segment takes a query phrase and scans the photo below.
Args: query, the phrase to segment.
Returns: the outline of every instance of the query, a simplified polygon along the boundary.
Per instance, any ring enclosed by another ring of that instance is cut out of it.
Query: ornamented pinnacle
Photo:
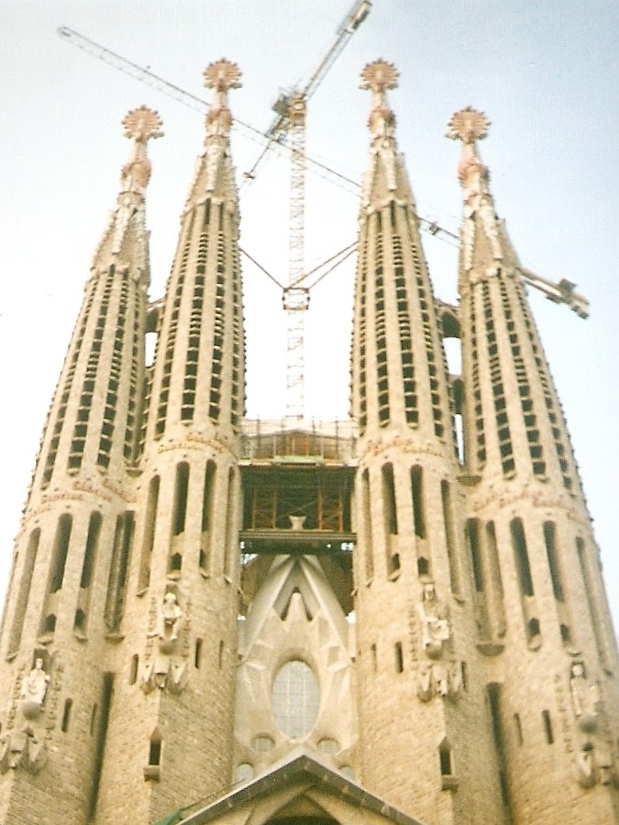
[[[145,106],[142,106],[129,112],[122,121],[125,136],[140,143],[144,143],[152,138],[158,138],[163,136],[163,132],[161,131],[162,121],[159,115],[156,111],[150,109]]]
[[[204,70],[204,85],[208,88],[214,89],[220,92],[224,92],[230,89],[240,88],[242,84],[240,82],[241,72],[237,64],[231,62],[225,59],[220,60],[212,63]]]
[[[490,122],[485,114],[469,106],[453,114],[449,122],[446,137],[462,141],[462,153],[457,169],[458,178],[462,187],[464,203],[464,221],[461,229],[462,259],[464,270],[469,272],[475,264],[475,239],[479,231],[486,236],[492,260],[499,261],[504,258],[504,251],[497,218],[489,188],[490,173],[478,154],[477,141],[486,138]]]
[[[394,65],[380,59],[366,65],[361,74],[362,82],[360,88],[373,91],[373,104],[368,123],[370,131],[374,138],[393,138],[395,129],[396,121],[395,115],[391,110],[386,97],[386,90],[397,88],[399,73]]]
[[[207,136],[218,135],[228,137],[232,123],[232,117],[228,107],[227,96],[228,90],[241,87],[240,79],[241,72],[237,65],[225,59],[210,63],[204,71],[204,86],[215,90],[215,95],[213,103],[206,117],[206,124]]]
[[[361,74],[362,82],[360,88],[372,91],[379,94],[384,92],[384,90],[397,88],[399,73],[393,64],[380,59],[366,65]]]
[[[469,106],[453,114],[448,124],[448,131],[446,135],[449,139],[460,140],[466,144],[471,144],[486,137],[491,124],[485,113],[476,110]]]
[[[129,112],[122,121],[125,136],[134,141],[132,156],[127,164],[123,167],[121,176],[122,186],[121,193],[132,192],[141,196],[149,181],[151,172],[151,165],[146,153],[146,145],[149,139],[155,139],[164,135],[161,129],[162,121],[158,113],[144,106],[142,106]]]

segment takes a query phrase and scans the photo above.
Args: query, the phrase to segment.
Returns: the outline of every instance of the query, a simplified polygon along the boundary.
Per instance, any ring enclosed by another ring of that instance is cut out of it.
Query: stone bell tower
[[[369,122],[371,139],[370,156],[362,191],[352,353],[352,409],[359,426],[356,490],[357,542],[355,556],[360,735],[361,743],[360,772],[364,785],[429,823],[463,823],[466,817],[491,824],[500,820],[499,793],[488,727],[472,721],[484,714],[484,699],[475,670],[474,623],[469,582],[462,568],[462,497],[450,402],[450,390],[441,337],[441,327],[421,243],[415,204],[395,138],[395,118],[385,93],[396,86],[397,72],[392,65],[379,60],[363,69],[363,84],[374,96]],[[467,758],[459,747],[466,741]]]
[[[0,690],[4,712],[0,766],[0,816],[1,822],[84,822],[94,809],[98,772],[116,654],[115,641],[125,608],[128,552],[132,538],[136,496],[133,489],[145,384],[144,345],[149,267],[144,197],[151,169],[146,150],[148,140],[161,136],[159,115],[143,107],[128,113],[123,123],[133,148],[130,159],[123,168],[117,205],[96,251],[81,308],[42,437],[41,447],[16,545],[1,640]]]
[[[157,349],[149,377],[149,403],[136,497],[135,538],[127,575],[128,605],[119,632],[119,659],[101,777],[102,787],[116,786],[119,792],[99,797],[97,823],[116,823],[128,804],[139,822],[153,822],[183,802],[222,792],[230,786],[239,580],[238,542],[239,476],[237,464],[239,426],[244,410],[244,356],[238,240],[238,202],[228,142],[232,122],[227,92],[241,85],[238,66],[222,59],[206,68],[204,80],[215,96],[206,120],[206,139],[181,219],[179,240],[163,302],[156,306]]]
[[[464,532],[473,579],[479,667],[485,681],[504,806],[511,821],[535,823],[589,821],[609,825],[617,821],[617,738],[619,705],[617,649],[600,574],[599,558],[564,418],[525,293],[520,262],[500,221],[489,188],[489,172],[479,156],[476,142],[485,137],[490,124],[484,114],[468,108],[456,113],[450,121],[448,136],[461,142],[462,153],[458,168],[463,198],[459,279],[464,395],[466,521]],[[549,804],[548,785],[558,789]]]

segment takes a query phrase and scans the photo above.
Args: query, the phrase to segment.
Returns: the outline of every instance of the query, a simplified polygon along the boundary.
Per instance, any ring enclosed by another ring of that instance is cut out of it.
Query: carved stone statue
[[[24,715],[28,718],[32,718],[36,716],[40,713],[47,690],[50,678],[43,668],[43,662],[42,658],[36,658],[34,667],[24,679],[21,688],[21,697],[23,701],[22,708]]]
[[[423,584],[422,600],[418,607],[418,613],[421,624],[421,635],[423,649],[428,657],[434,659],[441,658],[444,643],[450,638],[450,631],[446,607],[437,597],[434,582],[428,581]]]
[[[577,719],[579,727],[584,731],[591,732],[597,729],[600,698],[598,683],[592,683],[588,680],[583,662],[574,662],[571,667],[570,682],[570,689],[574,713]]]
[[[174,643],[178,638],[180,631],[183,613],[178,603],[176,594],[172,591],[167,591],[164,596],[163,603],[159,612],[157,626],[154,632],[147,634],[150,636],[157,636],[160,641],[160,648],[163,653],[171,652],[166,648],[172,648]]]

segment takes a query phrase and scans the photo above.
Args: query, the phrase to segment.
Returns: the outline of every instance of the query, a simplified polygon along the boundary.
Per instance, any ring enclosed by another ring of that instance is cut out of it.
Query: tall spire
[[[556,474],[556,480],[574,496],[579,486],[577,472],[560,406],[526,298],[520,264],[502,223],[498,218],[489,186],[490,175],[478,152],[477,141],[485,138],[490,124],[485,114],[468,107],[455,113],[450,120],[447,137],[462,141],[462,154],[457,168],[463,196],[459,284],[462,302],[464,370],[471,370],[468,398],[465,445],[469,470],[473,472],[500,473],[508,478],[520,473],[521,480],[530,474],[544,481]],[[503,332],[510,351],[500,352],[497,341]],[[511,398],[521,400],[516,405],[507,401]]]
[[[157,306],[157,335],[134,535],[139,558],[127,574],[126,592],[148,594],[148,599],[128,599],[119,627],[125,635],[125,650],[136,650],[143,666],[132,680],[116,684],[116,700],[131,717],[145,721],[138,735],[120,717],[110,720],[106,745],[110,753],[123,754],[123,767],[139,764],[150,747],[167,756],[170,771],[159,764],[144,769],[145,783],[132,783],[129,797],[109,796],[99,804],[101,822],[117,821],[128,804],[150,822],[160,820],[171,807],[171,800],[189,804],[199,794],[214,794],[229,786],[232,769],[232,741],[238,610],[240,489],[239,432],[244,409],[244,349],[239,252],[239,214],[229,140],[232,117],[228,104],[228,90],[239,87],[240,71],[235,64],[220,59],[204,71],[206,86],[213,90],[213,104],[206,118],[206,139],[180,222],[180,232],[164,299]],[[186,771],[187,730],[199,730],[207,746],[196,767]],[[179,625],[169,639],[157,632],[156,608],[171,611]],[[103,766],[102,786],[118,773],[119,763],[114,757]]]
[[[395,116],[388,103],[386,91],[397,86],[398,71],[392,64],[379,59],[363,68],[361,88],[372,91],[372,107],[369,118],[371,140],[368,165],[362,189],[358,262],[352,353],[352,408],[361,433],[390,425],[408,431],[417,430],[422,438],[437,438],[451,449],[452,436],[445,366],[431,285],[421,243],[415,205],[402,157],[398,151],[395,136]]]
[[[146,142],[161,133],[159,115],[143,107],[130,112],[123,122],[126,136],[133,140],[131,158],[122,171],[118,202],[99,245],[84,291],[83,301],[50,410],[16,548],[15,583],[0,643],[5,660],[0,678],[0,691],[12,685],[11,722],[3,721],[3,754],[32,741],[30,756],[33,772],[46,769],[50,788],[72,787],[71,797],[62,797],[63,819],[74,824],[84,820],[88,795],[92,798],[93,768],[100,756],[99,722],[92,713],[91,736],[84,736],[78,722],[69,732],[69,714],[74,698],[65,699],[66,723],[60,731],[55,724],[60,687],[66,677],[75,687],[75,708],[101,708],[102,695],[111,696],[112,652],[107,642],[118,629],[127,593],[124,582],[133,533],[135,496],[131,489],[135,472],[145,378],[144,348],[148,270],[148,237],[144,220],[144,192],[150,173]],[[36,805],[27,769],[16,776],[15,786],[0,786],[0,820],[20,821],[20,801],[25,795]],[[44,686],[33,712],[20,713],[18,701],[22,673],[34,666],[35,685]],[[72,769],[73,757],[86,769],[78,778]],[[46,804],[43,819],[54,818]],[[6,772],[6,757],[0,772]]]
[[[209,65],[204,73],[205,85],[214,90],[213,104],[206,118],[206,138],[182,217],[179,241],[168,284],[154,369],[151,421],[156,439],[179,422],[203,427],[208,423],[237,431],[244,407],[244,347],[241,304],[241,281],[238,244],[238,202],[229,142],[232,117],[228,104],[228,90],[240,87],[240,69],[233,63],[223,59]]]
[[[352,413],[359,425],[357,486],[355,495],[357,538],[353,559],[357,584],[355,601],[358,663],[360,738],[360,774],[365,787],[422,821],[451,824],[457,821],[447,795],[440,795],[437,747],[443,741],[442,761],[448,759],[448,743],[471,739],[466,720],[481,717],[481,694],[464,694],[460,686],[460,662],[472,659],[473,616],[462,609],[467,585],[461,570],[460,494],[448,375],[442,345],[442,328],[423,251],[414,200],[395,138],[395,117],[387,101],[386,91],[395,88],[398,74],[394,66],[380,59],[364,68],[361,87],[372,91],[369,163],[362,191],[351,363]],[[488,772],[475,771],[475,783],[461,782],[458,804],[473,809],[475,795],[491,796]],[[394,772],[382,770],[396,751],[416,767],[404,783]],[[479,728],[470,751],[483,752],[487,745],[487,733]],[[441,616],[441,638],[429,639],[427,622]],[[458,697],[459,714],[450,714],[444,700]],[[393,686],[393,661],[399,682],[388,703],[383,699]],[[485,812],[486,822],[499,821],[496,807]],[[420,687],[419,674],[427,674],[426,688]],[[455,619],[449,626],[447,604]]]
[[[468,514],[464,531],[475,584],[473,599],[478,650],[510,678],[488,679],[488,702],[495,731],[499,778],[510,821],[543,821],[549,812],[531,804],[531,799],[545,800],[548,788],[575,785],[573,792],[552,802],[559,822],[570,818],[577,798],[583,820],[613,822],[612,802],[602,782],[596,793],[587,791],[596,783],[588,765],[606,765],[611,740],[605,729],[604,708],[618,707],[616,681],[608,675],[617,670],[616,646],[602,589],[598,556],[564,417],[526,296],[520,264],[493,203],[489,185],[489,172],[479,156],[477,142],[485,137],[490,123],[484,114],[469,107],[452,115],[447,136],[463,143],[458,172],[463,198],[459,279],[462,362],[466,497]],[[562,696],[573,695],[585,672],[590,681],[584,690],[596,693],[596,721],[589,727],[578,720],[582,713],[576,704],[574,717]],[[539,740],[526,733],[539,725],[540,716],[546,721],[546,742],[553,744],[552,724],[562,730],[565,746],[541,767]],[[507,720],[518,719],[518,752],[511,751]]]
[[[146,238],[144,200],[146,188],[150,179],[151,171],[151,164],[147,154],[148,141],[162,136],[161,126],[162,122],[157,112],[142,106],[129,112],[123,120],[124,135],[132,141],[131,155],[127,163],[122,167],[120,189],[115,210],[113,211],[101,241],[96,250],[93,262],[93,269],[103,269],[112,263],[136,266],[143,275],[148,268],[148,254]]]

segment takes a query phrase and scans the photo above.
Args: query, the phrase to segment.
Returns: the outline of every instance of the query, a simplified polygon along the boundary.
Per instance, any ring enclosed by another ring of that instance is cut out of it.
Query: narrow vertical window
[[[49,592],[54,593],[62,588],[72,528],[72,516],[68,514],[63,514],[59,520],[56,532],[52,557],[51,575]]]
[[[497,751],[502,757],[505,752],[504,747],[504,740],[502,727],[500,701],[500,685],[493,683],[488,685],[488,697],[491,721],[491,727],[495,746]]]
[[[174,500],[173,518],[172,523],[172,535],[175,536],[182,534],[185,530],[185,526],[187,509],[187,501],[189,477],[189,465],[183,461],[177,466],[176,473]]]
[[[83,634],[86,628],[86,616],[85,611],[81,609],[76,610],[74,618],[74,631],[78,631],[78,635]]]
[[[485,587],[481,554],[480,535],[480,527],[478,519],[468,519],[466,525],[466,532],[471,558],[471,565],[474,579],[475,589],[478,593],[482,593]]]
[[[444,738],[439,747],[439,759],[441,775],[444,776],[450,776],[454,775],[453,766],[452,750],[447,740]]]
[[[491,628],[493,635],[503,637],[506,631],[506,620],[504,602],[504,592],[498,553],[496,533],[494,522],[490,521],[486,524],[485,533],[485,540],[487,567],[488,594]]]
[[[210,556],[211,538],[210,534],[212,527],[214,511],[215,491],[216,467],[215,462],[209,460],[206,465],[204,477],[202,509],[201,532],[201,541],[199,557],[199,565],[201,569],[208,572],[210,568]]]
[[[551,577],[553,592],[556,600],[560,602],[564,602],[564,591],[556,543],[556,530],[554,522],[545,522],[543,528],[547,556]]]
[[[160,766],[162,754],[163,740],[159,729],[155,729],[150,739],[149,746],[148,766]]]
[[[101,529],[102,519],[100,512],[93,512],[90,518],[85,551],[80,582],[80,587],[83,589],[89,588],[91,582],[93,567]]]
[[[139,656],[136,654],[134,654],[131,659],[129,675],[129,684],[133,685],[137,681],[139,665]]]
[[[158,503],[160,486],[160,480],[159,476],[154,476],[150,481],[149,486],[145,518],[143,538],[138,583],[138,591],[143,591],[149,586],[152,555],[154,544]]]
[[[443,518],[443,522],[448,559],[451,591],[455,595],[460,595],[461,591],[460,570],[456,544],[456,538],[455,534],[450,483],[446,480],[441,480],[441,494]]]
[[[425,518],[423,500],[423,471],[421,466],[414,466],[411,470],[411,484],[414,526],[415,535],[422,540],[426,537],[426,533]]]
[[[105,747],[109,713],[113,689],[113,674],[105,673],[103,678],[100,707],[98,712],[96,704],[93,708],[91,719],[91,734],[95,735],[95,739],[92,782],[88,808],[89,814],[89,819],[93,819],[96,810],[102,769],[103,757]]]
[[[387,464],[382,467],[383,490],[383,503],[385,518],[385,522],[387,533],[391,535],[396,535],[398,531],[395,489],[393,467],[391,464]]]
[[[194,666],[197,670],[201,667],[202,655],[202,651],[203,641],[201,638],[197,638],[195,642],[194,655]]]
[[[515,713],[513,717],[517,740],[519,745],[522,746],[524,741],[523,736],[522,726],[520,717],[518,713]]]
[[[510,526],[517,574],[522,594],[526,596],[534,596],[533,582],[530,567],[526,539],[521,518],[512,519]]]
[[[105,608],[105,621],[109,632],[118,631],[123,614],[126,591],[126,582],[134,531],[134,515],[132,511],[128,511],[117,518],[112,555]]]
[[[372,581],[374,574],[373,548],[372,541],[371,502],[369,471],[366,468],[362,475],[362,512],[364,534],[365,556],[365,564],[366,582]]]
[[[500,688],[499,684],[492,683],[488,685],[487,692],[491,723],[491,729],[499,767],[499,783],[501,790],[503,804],[508,821],[512,822],[512,811],[510,795],[505,764],[505,754],[503,725],[501,713]]]
[[[542,713],[543,725],[547,743],[551,745],[554,741],[551,718],[548,710],[544,710]]]
[[[23,626],[27,610],[33,573],[40,540],[41,528],[37,528],[31,532],[28,541],[19,586],[14,615],[11,627],[8,655],[12,656],[17,650],[20,644]]]
[[[218,666],[220,670],[221,670],[223,666],[224,650],[224,644],[223,640],[220,640],[219,644],[218,655]]]
[[[224,578],[231,582],[234,576],[234,564],[236,560],[236,552],[237,543],[233,540],[236,526],[235,509],[236,505],[235,486],[235,472],[231,466],[228,473],[228,480],[225,535],[224,552]]]
[[[72,699],[67,699],[65,702],[63,712],[61,724],[61,731],[66,733],[69,729],[70,724],[72,707],[73,703]]]
[[[377,648],[375,643],[373,643],[370,648],[371,652],[372,664],[373,672],[376,673],[377,671]]]
[[[401,642],[397,642],[394,647],[395,659],[395,668],[397,673],[402,673],[404,669],[404,665],[403,656],[402,646]]]
[[[206,465],[204,480],[201,530],[203,533],[208,532],[211,528],[213,503],[214,497],[214,486],[216,466],[212,460],[209,460]]]

